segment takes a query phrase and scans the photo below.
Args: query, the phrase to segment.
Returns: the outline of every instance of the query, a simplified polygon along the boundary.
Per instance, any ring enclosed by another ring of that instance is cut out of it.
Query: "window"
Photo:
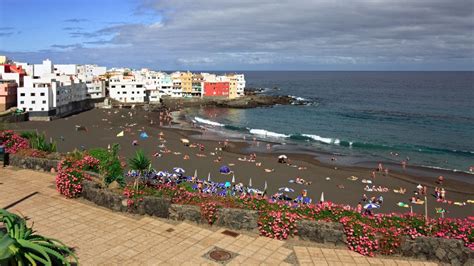
[[[44,111],[44,108],[41,108],[41,111]]]
[[[20,96],[25,96],[25,93],[20,93]]]
[[[35,96],[35,93],[31,93],[31,96]]]
[[[45,96],[45,93],[40,93],[40,96]]]
[[[141,84],[135,86],[138,88],[142,88],[144,86]]]
[[[124,94],[127,94],[127,92],[125,91],[121,92]]]
[[[134,90],[133,92],[132,90],[132,94],[135,94]]]
[[[122,84],[121,88],[125,88],[127,86],[123,85]]]
[[[29,111],[32,111],[33,109],[34,108],[29,108]]]
[[[117,94],[120,94],[120,91],[118,91]]]
[[[111,88],[115,88],[115,85],[112,85]]]
[[[30,102],[33,104],[35,104],[35,101]]]
[[[46,104],[46,101],[44,100],[41,102],[44,104]]]
[[[135,98],[133,97],[131,97],[132,102]]]
[[[20,101],[20,104],[24,104],[24,101]]]

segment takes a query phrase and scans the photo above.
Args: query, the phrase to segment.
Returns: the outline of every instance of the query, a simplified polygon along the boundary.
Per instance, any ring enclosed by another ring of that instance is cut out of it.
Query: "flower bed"
[[[6,146],[5,147],[5,151],[8,153],[14,154],[23,149],[28,149],[29,147],[29,143],[27,139],[21,137],[13,131],[11,130],[4,130],[0,131],[0,145]]]
[[[99,162],[98,160],[89,156],[85,156],[81,159],[77,159],[70,157],[64,159],[58,163],[58,170],[56,178],[56,187],[59,193],[69,198],[73,198],[78,196],[82,192],[83,184],[83,179],[91,179],[89,175],[85,171],[93,170],[98,166]]]
[[[157,196],[170,198],[171,202],[177,204],[185,204],[201,206],[203,216],[211,224],[218,219],[216,209],[221,208],[237,208],[255,210],[259,213],[258,227],[261,235],[277,239],[285,239],[298,233],[297,226],[297,221],[303,219],[317,221],[337,222],[343,225],[347,245],[350,249],[367,256],[373,256],[377,253],[387,255],[400,252],[401,243],[404,236],[414,239],[420,237],[433,237],[449,239],[458,239],[463,241],[466,247],[474,251],[474,239],[473,222],[467,219],[458,219],[442,218],[425,221],[424,217],[418,215],[404,214],[378,214],[374,216],[364,216],[345,206],[333,204],[329,202],[313,205],[289,205],[281,203],[273,203],[263,197],[247,197],[243,198],[225,197],[197,193],[190,189],[188,184],[175,185],[165,184],[167,185],[148,186],[142,185],[137,189],[129,185],[124,189],[124,195],[128,197],[131,206],[145,196]],[[132,189],[135,193],[129,193]]]

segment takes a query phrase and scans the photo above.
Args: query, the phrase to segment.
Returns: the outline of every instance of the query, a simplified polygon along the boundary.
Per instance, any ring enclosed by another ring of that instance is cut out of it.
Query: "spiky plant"
[[[136,170],[139,174],[135,180],[134,185],[138,190],[139,183],[139,179],[140,180],[144,171],[150,168],[151,166],[151,162],[149,158],[144,154],[143,150],[138,150],[133,158],[129,159],[129,163],[130,167],[132,170]]]
[[[35,134],[37,135],[33,135],[30,139],[30,144],[31,148],[47,152],[56,152],[57,150],[57,146],[55,141],[50,140],[49,143],[46,139],[46,138],[45,134]]]
[[[32,227],[28,227],[25,219],[15,214],[9,212],[0,208],[0,216],[4,229],[0,231],[0,265],[70,265],[68,258],[72,257],[77,265],[78,261],[73,251],[60,241],[42,236],[37,234],[33,231]]]

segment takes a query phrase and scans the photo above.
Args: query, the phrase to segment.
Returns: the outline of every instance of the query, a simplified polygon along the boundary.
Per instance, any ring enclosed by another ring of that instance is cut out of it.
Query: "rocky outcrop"
[[[344,233],[342,224],[338,223],[325,222],[321,221],[299,220],[297,224],[298,234],[301,239],[308,240],[320,243],[330,244],[337,245],[345,245],[346,237]]]
[[[239,230],[255,230],[258,226],[258,213],[255,211],[239,209],[222,208],[218,209],[217,216],[217,221],[214,223],[217,225]]]

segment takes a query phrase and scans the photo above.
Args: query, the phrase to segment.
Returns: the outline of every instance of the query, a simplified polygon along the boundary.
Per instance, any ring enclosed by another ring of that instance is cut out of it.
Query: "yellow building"
[[[193,74],[190,72],[182,72],[181,74],[180,72],[181,87],[183,96],[192,96],[193,89],[192,82],[193,78]]]
[[[237,77],[233,74],[227,74],[227,76],[229,79],[229,99],[233,99],[238,97],[237,90],[237,86],[238,82],[237,81]]]

